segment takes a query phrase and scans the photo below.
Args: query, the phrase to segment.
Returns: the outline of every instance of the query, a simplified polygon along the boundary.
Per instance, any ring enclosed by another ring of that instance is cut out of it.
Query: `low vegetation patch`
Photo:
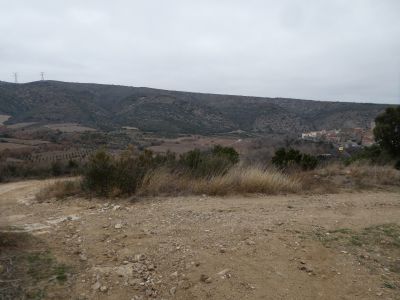
[[[282,169],[286,169],[292,167],[299,168],[303,170],[311,170],[315,168],[318,164],[318,159],[311,155],[303,153],[297,150],[291,148],[287,149],[281,148],[276,151],[274,156],[272,158],[272,162],[277,168]]]
[[[168,195],[181,194],[200,194],[217,195],[240,194],[257,193],[272,194],[296,192],[300,191],[302,187],[300,181],[290,177],[282,173],[261,168],[261,167],[238,167],[230,168],[226,173],[204,178],[196,178],[186,174],[172,173],[168,169],[155,170],[147,174],[143,182],[138,191],[141,195],[157,195],[164,194]]]
[[[387,288],[396,289],[400,289],[400,261],[397,259],[400,255],[400,226],[397,224],[380,224],[365,228],[361,230],[353,230],[346,228],[341,228],[334,230],[325,232],[320,230],[315,233],[315,237],[323,243],[327,247],[337,249],[341,253],[354,255],[360,263],[368,267],[373,272],[386,273],[382,278],[383,280],[382,285]]]
[[[55,198],[58,200],[66,198],[71,196],[75,196],[82,193],[82,184],[79,179],[75,180],[76,179],[70,179],[62,181],[58,181],[54,183],[47,186],[39,191],[36,195],[36,199],[40,202]]]
[[[391,187],[395,188],[400,186],[400,171],[389,165],[372,165],[365,161],[360,161],[349,165],[346,165],[339,162],[328,164],[322,167],[317,168],[312,171],[304,173],[301,177],[304,184],[308,185],[313,190],[325,190],[331,192],[337,191],[341,189],[365,189],[386,188]]]
[[[136,193],[138,189],[145,190],[144,186],[154,182],[155,178],[159,178],[158,181],[162,182],[161,178],[167,177],[177,177],[182,181],[202,181],[226,174],[239,160],[239,155],[234,149],[229,147],[216,146],[212,149],[207,151],[194,150],[186,153],[177,158],[174,154],[170,153],[154,155],[151,151],[146,150],[138,155],[131,148],[119,157],[114,157],[104,151],[99,151],[91,157],[84,169],[83,176],[83,187],[89,192],[95,193],[100,196],[119,195],[127,195]]]
[[[39,239],[27,233],[5,232],[0,232],[0,299],[46,299],[49,291],[53,293],[58,290],[64,290],[64,284],[70,276],[71,269],[64,264],[58,263],[54,256],[46,249],[46,245]]]
[[[45,188],[37,195],[37,199],[41,201],[53,198],[60,199],[79,194],[106,197],[120,196],[136,194],[152,196],[161,195],[205,194],[212,195],[245,194],[254,193],[270,194],[308,192],[317,193],[334,193],[344,189],[350,190],[400,186],[400,172],[391,166],[385,165],[371,165],[365,162],[358,162],[348,165],[338,162],[315,166],[314,158],[293,150],[278,150],[273,160],[275,162],[282,158],[284,168],[266,167],[260,164],[249,164],[245,165],[239,162],[239,155],[233,148],[217,146],[207,151],[193,150],[179,156],[171,153],[154,155],[150,150],[136,153],[133,149],[129,149],[119,156],[113,156],[104,151],[100,151],[92,155],[87,163],[82,169],[82,179],[58,182]]]

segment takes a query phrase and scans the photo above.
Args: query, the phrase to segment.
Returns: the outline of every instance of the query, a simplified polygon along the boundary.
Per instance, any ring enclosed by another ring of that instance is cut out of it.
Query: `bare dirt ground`
[[[0,185],[0,223],[3,239],[0,250],[0,299],[245,299],[400,299],[400,193],[383,191],[324,195],[253,196],[249,197],[188,197],[114,200],[84,199],[50,200],[39,204],[34,197],[36,192],[51,181],[28,181]]]

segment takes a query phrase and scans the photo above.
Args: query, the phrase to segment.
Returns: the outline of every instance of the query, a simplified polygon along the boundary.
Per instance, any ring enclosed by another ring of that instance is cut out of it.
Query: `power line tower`
[[[41,80],[44,81],[44,72],[42,72],[40,74],[41,76]]]
[[[14,82],[17,83],[18,83],[18,76],[17,72],[15,72],[13,73],[14,77]]]

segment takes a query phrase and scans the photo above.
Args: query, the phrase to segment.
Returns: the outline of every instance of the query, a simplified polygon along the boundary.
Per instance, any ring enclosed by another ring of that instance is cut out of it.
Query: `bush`
[[[315,168],[318,164],[318,159],[311,155],[303,154],[299,151],[291,148],[287,151],[285,148],[281,148],[276,151],[274,156],[272,158],[272,163],[280,169],[285,169],[289,167],[295,166],[299,166],[304,170],[311,170]]]
[[[318,164],[318,159],[315,157],[311,155],[305,154],[303,154],[301,159],[300,164],[303,170],[311,170],[315,169]]]
[[[239,162],[239,155],[237,151],[232,147],[224,147],[219,145],[215,145],[212,151],[213,155],[220,157],[223,157],[230,161],[233,164],[235,164]]]
[[[40,202],[55,198],[58,200],[63,199],[70,196],[74,196],[80,193],[81,191],[81,183],[78,181],[72,180],[69,180],[65,181],[58,181],[42,189],[35,195],[36,199]]]
[[[122,154],[115,162],[115,171],[114,184],[120,193],[125,194],[131,194],[135,193],[137,188],[142,182],[146,173],[160,166],[172,164],[175,160],[175,156],[168,152],[166,155],[158,155],[154,156],[152,151],[146,150],[140,155],[136,157],[132,148]]]
[[[394,157],[400,158],[400,106],[395,107],[391,107],[387,108],[385,112],[377,117],[375,120],[376,126],[374,129],[374,133],[375,139],[380,146],[390,154]]]
[[[395,169],[400,170],[400,160],[398,160],[395,165]]]
[[[56,161],[52,163],[51,166],[52,175],[55,176],[61,176],[59,175],[63,174],[63,169],[61,163],[58,161]]]
[[[177,173],[199,178],[210,178],[214,176],[225,174],[239,159],[238,154],[233,148],[217,146],[210,151],[201,151],[197,149],[184,154],[177,160],[174,154],[168,152],[164,155],[159,154],[155,156],[151,151],[145,150],[141,155],[136,155],[132,149],[128,150],[118,157],[114,158],[103,151],[99,151],[91,157],[84,170],[84,185],[88,190],[93,191],[97,194],[103,196],[107,196],[112,192],[116,194],[133,194],[142,183],[145,179],[146,174],[150,174],[155,170],[166,169],[170,173]]]
[[[115,180],[115,166],[113,157],[106,153],[105,151],[101,150],[96,153],[90,157],[89,161],[86,165],[84,171],[84,179],[83,183],[85,187],[92,191],[93,191],[100,195],[105,196],[109,194],[113,187]]]
[[[229,147],[216,146],[210,151],[201,151],[197,149],[188,152],[182,155],[179,160],[179,165],[188,173],[192,176],[196,177],[200,177],[207,178],[219,175],[224,174],[235,164],[239,161],[239,155],[233,148]]]
[[[392,160],[392,156],[380,147],[380,145],[376,144],[369,147],[366,147],[361,150],[353,155],[349,158],[344,161],[346,165],[359,161],[367,161],[373,164],[387,164],[391,162]]]

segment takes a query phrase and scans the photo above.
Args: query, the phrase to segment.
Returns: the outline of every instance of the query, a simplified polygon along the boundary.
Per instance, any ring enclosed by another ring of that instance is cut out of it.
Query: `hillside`
[[[23,122],[55,123],[72,122],[103,129],[109,129],[124,126],[133,126],[145,131],[151,131],[163,133],[195,133],[200,134],[221,133],[239,130],[261,134],[270,133],[285,134],[317,129],[330,129],[348,127],[368,127],[375,117],[389,105],[316,101],[279,98],[268,98],[222,95],[204,94],[122,86],[51,81],[39,81],[23,84],[0,82],[0,114],[12,115],[7,124]]]

